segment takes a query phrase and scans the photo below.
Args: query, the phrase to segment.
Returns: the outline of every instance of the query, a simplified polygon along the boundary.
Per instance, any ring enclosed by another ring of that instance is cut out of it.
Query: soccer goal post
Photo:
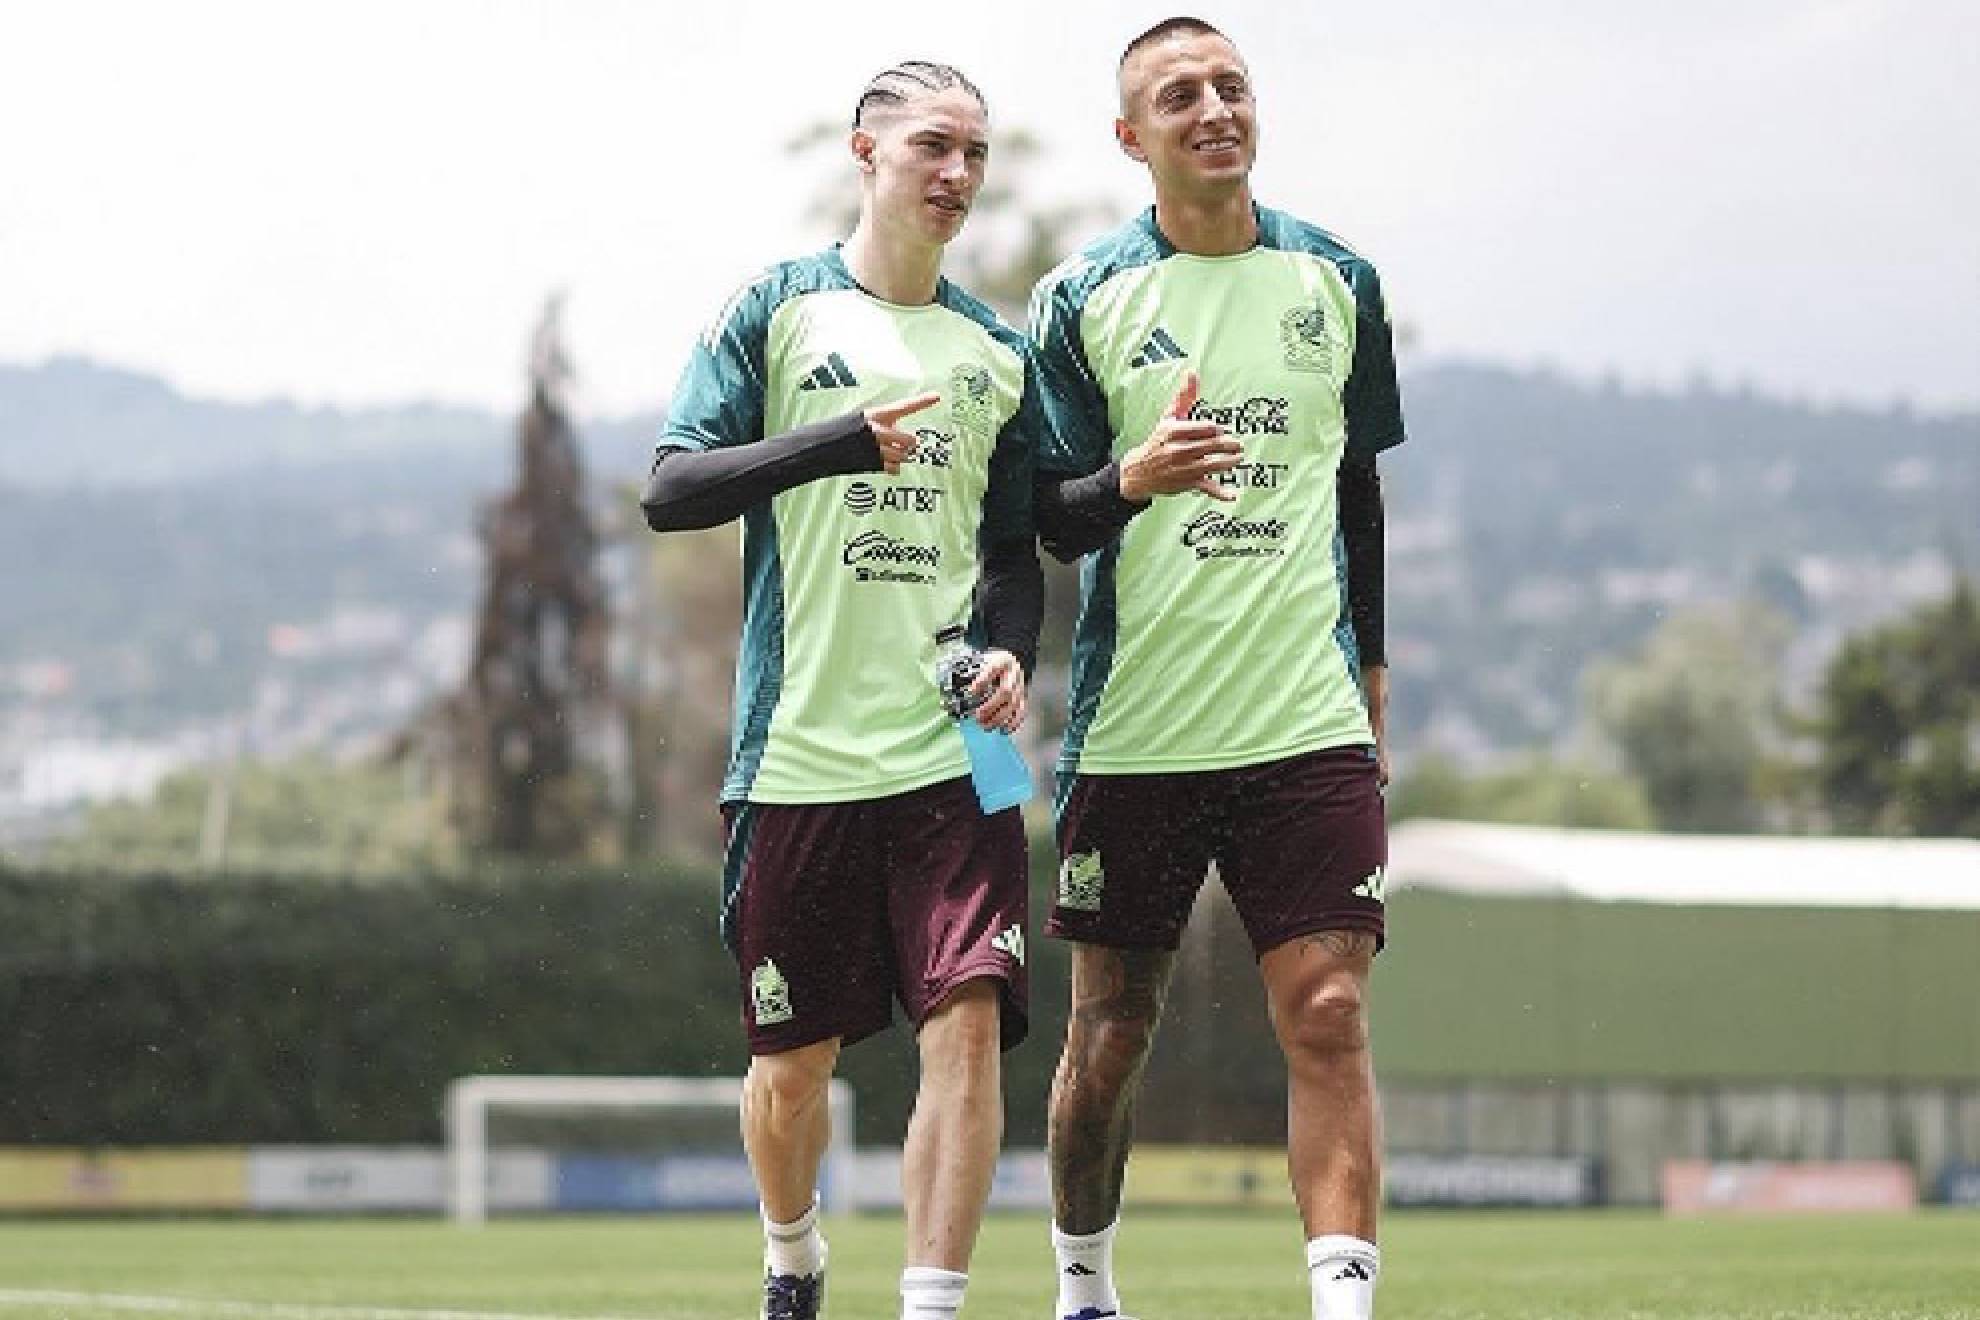
[[[740,1078],[693,1078],[503,1075],[462,1077],[451,1083],[446,1096],[446,1136],[449,1168],[448,1205],[451,1218],[461,1225],[484,1223],[490,1208],[490,1183],[495,1161],[490,1139],[491,1119],[506,1115],[547,1117],[648,1115],[662,1121],[671,1113],[699,1111],[704,1121],[712,1111],[726,1112],[733,1133],[744,1084]],[[848,1082],[834,1078],[828,1091],[831,1137],[820,1176],[821,1201],[828,1212],[843,1213],[857,1209],[853,1141],[854,1095]],[[663,1135],[653,1140],[659,1168],[664,1168],[667,1144]],[[561,1208],[552,1194],[528,1208],[546,1210]],[[625,1208],[666,1208],[664,1199]],[[730,1159],[743,1159],[738,1133]],[[555,1162],[559,1157],[553,1148],[546,1157]],[[746,1167],[738,1177],[746,1182]]]

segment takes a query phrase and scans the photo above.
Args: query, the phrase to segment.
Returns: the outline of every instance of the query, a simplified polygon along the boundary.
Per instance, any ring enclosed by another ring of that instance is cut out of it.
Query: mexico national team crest
[[[1059,873],[1058,905],[1069,910],[1096,912],[1101,908],[1104,877],[1100,853],[1096,850],[1068,855],[1064,860]]]
[[[754,1021],[759,1026],[767,1026],[789,1021],[794,1016],[791,1004],[788,983],[773,961],[766,958],[752,973],[750,982]]]
[[[1282,318],[1281,327],[1286,366],[1293,370],[1331,375],[1334,367],[1334,345],[1327,314],[1322,305],[1316,302],[1296,306],[1288,310]]]
[[[994,401],[990,374],[983,366],[973,363],[962,363],[953,369],[946,401],[955,424],[970,441],[986,441],[990,439],[994,418]]]

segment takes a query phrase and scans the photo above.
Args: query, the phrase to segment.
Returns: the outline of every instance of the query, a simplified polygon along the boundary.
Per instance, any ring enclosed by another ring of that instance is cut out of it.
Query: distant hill
[[[1384,459],[1391,523],[1391,631],[1401,733],[1472,756],[1561,736],[1572,722],[1578,676],[1590,659],[1633,644],[1667,612],[1710,600],[1761,599],[1802,628],[1804,664],[1849,628],[1935,590],[1953,566],[1980,567],[1980,416],[1923,417],[1901,410],[1819,408],[1722,388],[1645,392],[1469,363],[1415,369],[1404,383],[1411,442]],[[429,406],[350,410],[188,399],[154,378],[73,358],[0,369],[0,562],[31,568],[0,575],[0,704],[23,698],[4,667],[57,658],[75,669],[75,693],[114,726],[211,717],[242,698],[261,669],[271,626],[329,618],[397,616],[407,636],[438,616],[471,609],[479,573],[472,533],[475,505],[510,479],[513,420],[490,412]],[[586,459],[603,503],[643,476],[657,417],[585,422]],[[394,647],[351,645],[351,666],[405,664]]]

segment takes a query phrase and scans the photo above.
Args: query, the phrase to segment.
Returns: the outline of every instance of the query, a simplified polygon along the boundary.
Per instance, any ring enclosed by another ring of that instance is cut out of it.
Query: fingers
[[[982,700],[974,712],[974,717],[983,728],[1013,732],[1022,724],[1026,709],[1025,682],[1021,664],[1007,651],[991,650],[985,653],[983,670],[972,684],[970,690]]]
[[[884,470],[891,475],[896,475],[907,458],[914,453],[918,445],[918,439],[912,434],[891,426],[875,426],[873,430],[875,441]]]
[[[881,426],[892,427],[903,418],[931,407],[940,401],[939,393],[930,392],[909,399],[878,406],[867,411],[868,421],[877,428]]]
[[[1199,396],[1199,378],[1196,372],[1192,370],[1185,373],[1182,385],[1168,411],[1167,416],[1176,419],[1183,419],[1188,417]]]
[[[1236,502],[1238,498],[1237,493],[1220,483],[1213,476],[1205,476],[1198,479],[1192,488],[1221,502]]]

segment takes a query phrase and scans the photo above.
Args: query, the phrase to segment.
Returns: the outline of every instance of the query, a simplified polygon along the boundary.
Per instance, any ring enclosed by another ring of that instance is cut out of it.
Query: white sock
[[[770,1273],[784,1275],[816,1275],[824,1269],[827,1251],[826,1244],[818,1226],[818,1206],[816,1201],[800,1218],[782,1225],[763,1215],[766,1268]]]
[[[901,1320],[954,1320],[961,1310],[968,1281],[968,1274],[933,1267],[911,1266],[902,1271],[900,1287],[902,1299]]]
[[[1314,1320],[1372,1320],[1374,1293],[1380,1266],[1380,1254],[1376,1244],[1348,1235],[1326,1235],[1309,1240],[1306,1247],[1306,1257],[1311,1281]]]
[[[1056,1260],[1058,1283],[1058,1314],[1066,1320],[1097,1320],[1118,1313],[1119,1303],[1112,1272],[1111,1252],[1119,1220],[1106,1228],[1089,1235],[1065,1234],[1054,1223],[1051,1234]]]

